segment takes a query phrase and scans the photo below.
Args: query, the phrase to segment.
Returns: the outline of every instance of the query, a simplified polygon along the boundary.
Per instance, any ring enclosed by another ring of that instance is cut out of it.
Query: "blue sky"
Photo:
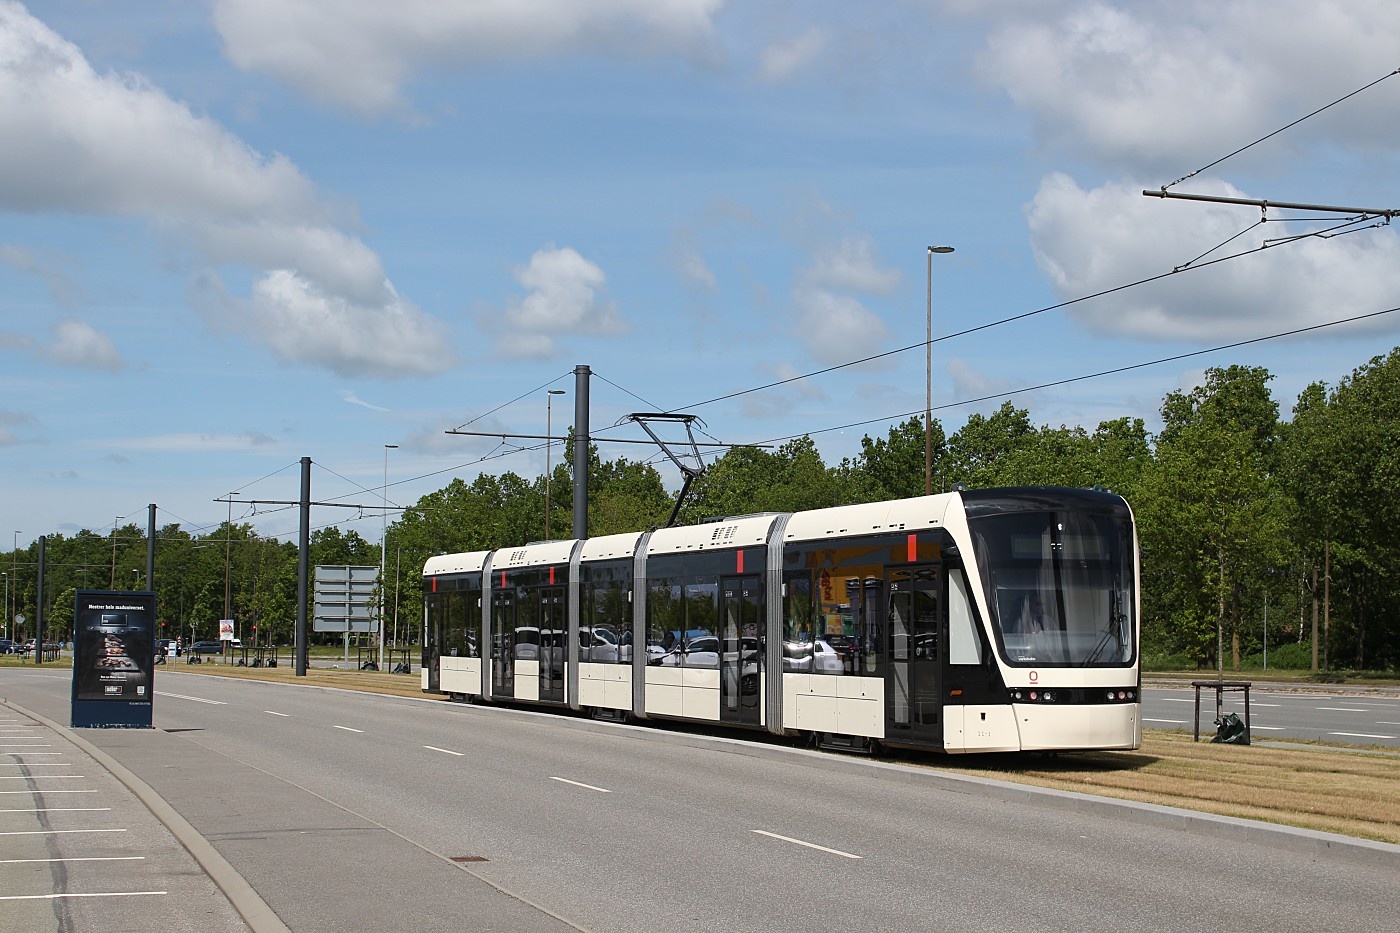
[[[1141,197],[1397,69],[1400,10],[1391,0],[1187,2],[725,2],[721,0],[535,0],[531,2],[168,0],[0,4],[0,494],[7,538],[108,528],[117,516],[144,524],[146,503],[195,531],[228,517],[218,498],[295,499],[300,456],[313,458],[313,498],[373,503],[388,472],[388,500],[400,504],[478,471],[540,474],[543,450],[484,460],[500,442],[443,433],[474,419],[473,429],[544,434],[546,386],[570,392],[553,403],[556,434],[571,422],[574,365],[591,366],[594,432],[632,411],[678,408],[923,341],[929,244],[955,246],[932,265],[935,338],[1170,271],[1245,230],[1226,251],[1256,248],[1263,238],[1319,230],[1295,213],[1256,210]],[[1001,403],[972,399],[1400,306],[1400,252],[1391,226],[1326,239],[1314,237],[934,345],[933,402],[947,431]],[[1370,208],[1400,208],[1400,75],[1174,186],[1173,191]],[[1398,342],[1400,314],[1011,397],[1038,424],[1087,426],[1125,415],[1155,421],[1164,394],[1193,386],[1206,366],[1264,365],[1285,415],[1303,385],[1337,381]],[[923,348],[693,409],[721,442],[763,442],[810,432],[830,464],[924,406]],[[232,513],[268,534],[294,534],[295,512],[239,506]],[[378,538],[380,517],[321,509],[312,518]],[[602,448],[603,457],[649,455],[631,446]]]

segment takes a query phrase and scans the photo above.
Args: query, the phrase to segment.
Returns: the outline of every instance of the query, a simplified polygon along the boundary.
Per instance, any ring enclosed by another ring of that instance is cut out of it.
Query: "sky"
[[[679,411],[700,417],[707,441],[775,444],[809,433],[830,465],[924,408],[926,387],[946,432],[1010,399],[1038,425],[1094,427],[1125,415],[1157,428],[1163,396],[1197,386],[1208,366],[1265,366],[1284,417],[1305,385],[1337,382],[1398,343],[1400,292],[1398,231],[1384,224],[1318,237],[1346,215],[1143,197],[1146,190],[1382,210],[1400,205],[1400,8],[1393,0],[1164,0],[1160,2],[733,0],[297,0],[74,0],[0,4],[0,541],[146,522],[147,505],[196,534],[230,518],[294,540],[299,479],[299,459],[312,458],[312,500],[404,506],[460,477],[545,471],[541,442],[445,433],[564,434],[573,420],[576,365],[589,366],[592,433],[642,439],[637,426],[611,427],[633,411]],[[385,520],[380,509],[315,507],[310,520],[377,540]],[[653,459],[655,449],[604,443],[603,458]],[[928,368],[923,343],[930,320],[935,340]]]

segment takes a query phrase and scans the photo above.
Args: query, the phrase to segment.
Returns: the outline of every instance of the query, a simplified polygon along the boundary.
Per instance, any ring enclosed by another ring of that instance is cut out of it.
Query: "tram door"
[[[565,588],[556,586],[543,588],[540,592],[539,656],[539,700],[564,703],[564,668],[567,646],[567,624],[565,618]]]
[[[759,725],[761,720],[761,672],[763,668],[762,599],[759,575],[721,578],[720,700],[721,721]]]
[[[440,659],[445,610],[444,597],[436,594],[427,597],[425,609],[429,623],[425,626],[426,638],[423,648],[421,661],[422,667],[427,673],[427,691],[436,691],[440,690]]]
[[[493,592],[492,603],[490,656],[491,660],[491,692],[493,696],[514,697],[514,674],[516,611],[516,596],[513,588]]]
[[[887,734],[892,740],[901,737],[941,745],[943,738],[941,710],[942,704],[941,670],[942,656],[941,568],[937,565],[889,569],[886,581],[888,621],[887,634]]]

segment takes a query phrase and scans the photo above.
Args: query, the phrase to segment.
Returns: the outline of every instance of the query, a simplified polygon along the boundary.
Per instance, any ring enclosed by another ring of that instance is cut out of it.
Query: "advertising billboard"
[[[72,726],[151,728],[154,664],[155,594],[150,592],[79,590],[76,597],[72,703]]]

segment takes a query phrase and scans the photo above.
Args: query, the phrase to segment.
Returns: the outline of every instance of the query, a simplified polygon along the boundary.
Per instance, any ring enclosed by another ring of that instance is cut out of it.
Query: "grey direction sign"
[[[373,610],[373,601],[379,570],[377,566],[333,565],[317,565],[314,572],[313,615],[313,629],[317,632],[369,633],[378,631],[378,621]]]

